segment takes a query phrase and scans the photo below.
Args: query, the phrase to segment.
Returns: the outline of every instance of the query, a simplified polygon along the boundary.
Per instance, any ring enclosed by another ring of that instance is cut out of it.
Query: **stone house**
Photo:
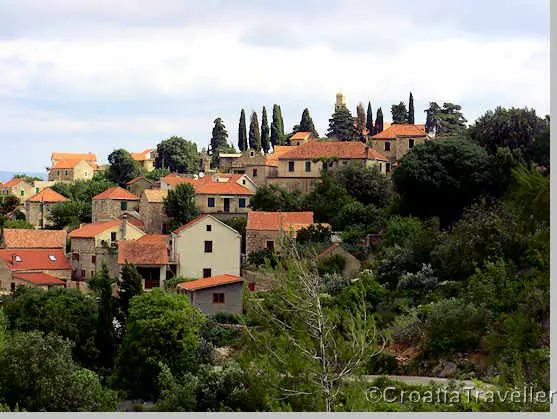
[[[120,273],[120,268],[118,264],[118,242],[125,241],[137,240],[146,234],[143,231],[129,222],[125,219],[121,219],[113,220],[82,225],[79,229],[73,231],[69,234],[71,251],[71,282],[73,287],[81,289],[86,293],[87,287],[86,281],[93,277],[98,270],[102,269],[103,263],[106,264],[110,275],[114,278],[118,278]]]
[[[136,152],[130,152],[131,157],[137,162],[142,171],[146,172],[150,172],[154,169],[154,165],[156,149],[147,149],[142,152],[134,153]]]
[[[139,215],[144,224],[144,231],[148,234],[168,234],[170,224],[172,219],[166,215],[163,204],[163,199],[168,195],[168,190],[152,189],[146,189],[141,196],[139,203]]]
[[[130,192],[120,187],[113,187],[97,195],[92,198],[92,221],[95,222],[105,219],[112,218],[119,218],[126,214],[130,214],[133,218],[140,219],[139,212],[139,198]]]
[[[151,189],[154,187],[154,183],[142,176],[133,179],[126,183],[126,187],[128,191],[129,191],[138,197],[141,197],[145,189]]]
[[[202,312],[206,314],[213,314],[218,312],[239,313],[243,313],[243,282],[240,276],[226,274],[178,284],[176,293],[188,295],[192,306],[196,307]]]
[[[60,203],[67,202],[68,199],[50,188],[46,188],[28,199],[25,203],[26,220],[36,228],[44,228],[52,225],[48,218],[53,207]]]
[[[303,228],[306,228],[313,224],[313,212],[274,212],[252,211],[248,213],[248,219],[246,227],[246,252],[248,255],[256,250],[270,249],[280,253],[282,240],[289,238],[295,239],[297,231]]]
[[[38,248],[34,249],[6,249],[0,250],[0,289],[14,291],[17,285],[38,286],[43,288],[53,286],[64,286],[69,282],[71,271],[71,266],[63,250],[59,248],[45,249]]]
[[[67,159],[63,160],[59,160],[48,169],[48,177],[49,181],[68,183],[71,183],[78,180],[88,180],[92,179],[97,166],[92,163],[85,160],[73,159]]]
[[[189,278],[204,278],[226,274],[240,276],[241,240],[241,236],[237,231],[211,215],[202,215],[174,231],[171,235],[172,246],[174,257],[178,264],[178,276]]]
[[[219,169],[223,172],[228,172],[229,170],[232,166],[233,162],[242,157],[242,153],[219,153]]]
[[[400,159],[417,145],[425,142],[429,137],[425,131],[425,125],[401,124],[391,124],[390,126],[379,133],[371,137],[371,140],[373,148],[388,158],[387,173],[391,173],[392,164]]]
[[[12,195],[18,198],[20,201],[22,203],[36,193],[33,184],[26,181],[20,178],[13,178],[1,186],[0,187],[0,195],[5,196]]]
[[[340,243],[334,243],[316,256],[316,261],[326,260],[328,258],[336,255],[340,255],[345,261],[345,266],[342,273],[342,276],[347,279],[351,279],[357,277],[361,269],[361,262],[354,256],[345,249],[344,249]]]
[[[65,250],[67,233],[65,230],[43,230],[21,229],[9,229],[7,228],[3,230],[4,240],[4,249],[18,249],[22,248],[29,249],[33,248],[38,249],[56,249],[54,248]]]
[[[315,137],[312,132],[298,132],[291,136],[290,138],[290,144],[293,146],[298,146],[307,142],[311,139]]]
[[[386,174],[386,164],[389,160],[367,145],[359,141],[324,141],[312,139],[295,147],[278,157],[278,173],[276,178],[267,179],[268,184],[273,184],[283,187],[291,192],[298,188],[304,195],[314,190],[316,182],[320,179],[323,169],[334,171],[337,168],[353,163],[359,163],[368,166],[377,166],[382,173]]]
[[[230,173],[239,174],[246,174],[253,180],[257,187],[259,187],[267,184],[267,179],[269,178],[278,176],[278,157],[291,149],[291,146],[275,146],[273,153],[267,155],[251,150],[244,152],[241,157],[235,160],[231,165],[229,169]]]
[[[120,268],[120,273],[122,267],[126,262],[135,264],[138,272],[143,279],[143,290],[149,290],[160,287],[164,288],[165,279],[173,277],[173,271],[170,267],[171,260],[169,256],[171,252],[168,246],[169,241],[168,236],[159,235],[153,236],[146,235],[135,241],[121,241],[118,245],[118,264]]]
[[[91,164],[92,167],[97,168],[97,158],[95,154],[91,152],[85,153],[75,153],[57,152],[53,152],[51,156],[51,165],[53,166],[57,163],[64,160],[83,160]]]

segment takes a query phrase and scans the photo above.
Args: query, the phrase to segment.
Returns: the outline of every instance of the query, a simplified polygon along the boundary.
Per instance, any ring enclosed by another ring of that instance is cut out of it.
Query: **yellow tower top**
[[[336,95],[335,111],[341,108],[342,107],[346,107],[346,96],[341,92],[343,91],[339,91]]]

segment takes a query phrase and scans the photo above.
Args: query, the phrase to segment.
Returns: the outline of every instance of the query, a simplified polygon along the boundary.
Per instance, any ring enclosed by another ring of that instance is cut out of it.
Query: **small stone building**
[[[0,195],[5,196],[12,195],[18,198],[22,203],[30,197],[36,193],[33,185],[23,179],[19,178],[13,178],[4,184],[0,186]]]
[[[152,189],[146,189],[141,196],[139,203],[139,215],[144,224],[144,231],[148,234],[168,234],[170,224],[172,220],[165,212],[163,204],[163,199],[168,195],[168,190]]]
[[[383,155],[388,158],[389,162],[387,166],[387,173],[391,172],[393,163],[399,160],[417,145],[425,142],[429,137],[425,131],[425,125],[401,124],[392,124],[381,132],[373,136],[371,140],[373,148]]]
[[[147,149],[142,152],[130,152],[131,157],[135,160],[141,169],[145,172],[151,172],[154,168],[154,163],[155,159],[156,149]]]
[[[126,189],[138,197],[141,197],[145,189],[151,189],[154,187],[154,183],[142,176],[133,179],[126,183]]]
[[[139,210],[139,198],[130,192],[120,187],[113,187],[97,195],[92,198],[92,221],[95,222],[105,219],[111,218],[121,218],[124,214],[128,214],[137,219],[140,219]]]
[[[58,204],[69,201],[68,199],[50,188],[46,188],[28,199],[25,203],[26,220],[36,228],[44,228],[52,225],[48,218],[53,207]]]
[[[226,274],[193,281],[180,283],[177,287],[177,293],[188,295],[191,305],[198,308],[202,312],[206,314],[213,314],[218,312],[239,313],[243,313],[243,282],[240,276]]]
[[[335,243],[320,253],[316,257],[317,262],[324,260],[328,258],[336,255],[340,255],[345,261],[345,266],[341,275],[345,278],[350,279],[357,277],[357,276],[361,269],[361,262],[354,256],[345,249],[344,249],[340,243]]]
[[[71,183],[77,180],[89,180],[93,178],[94,172],[97,168],[96,164],[91,163],[85,160],[79,159],[67,159],[58,161],[50,168],[48,177],[49,181]]]

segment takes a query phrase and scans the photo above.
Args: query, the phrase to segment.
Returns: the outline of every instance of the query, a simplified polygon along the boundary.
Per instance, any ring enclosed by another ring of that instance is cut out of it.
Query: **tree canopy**
[[[366,123],[366,127],[368,131],[368,135],[373,135],[374,126],[373,125],[373,114],[372,110],[371,103],[372,102],[368,101],[367,114]]]
[[[392,123],[395,124],[404,124],[408,123],[408,121],[409,115],[405,104],[402,100],[398,105],[392,105],[391,107],[392,119]]]
[[[374,135],[383,131],[383,115],[381,107],[379,107],[377,111],[376,119],[373,132],[375,134]]]
[[[412,93],[413,92],[410,92],[409,97],[408,117],[407,123],[410,124],[414,124],[415,119],[414,116],[414,99]]]
[[[157,149],[156,158],[154,164],[156,168],[164,168],[168,169],[172,172],[185,173],[196,173],[199,169],[199,161],[200,159],[196,143],[191,141],[188,141],[180,137],[173,136],[163,141],[157,145]]]
[[[261,149],[261,137],[259,128],[259,124],[256,112],[254,111],[250,117],[249,140],[249,148],[253,150],[260,151]]]
[[[330,138],[335,138],[340,141],[357,141],[361,139],[361,134],[355,125],[355,121],[350,112],[346,107],[341,107],[335,111],[329,121],[329,128],[326,135]]]
[[[238,148],[241,152],[247,150],[248,148],[248,143],[246,129],[246,121],[245,112],[243,108],[241,111],[239,123],[238,134]]]
[[[274,103],[273,107],[273,111],[271,127],[271,131],[270,140],[273,147],[277,145],[284,145],[284,131],[283,120],[280,106]]]
[[[267,112],[265,107],[264,105],[262,111],[261,134],[261,146],[264,153],[266,154],[269,152],[271,144],[270,139],[270,133],[268,121]]]
[[[430,102],[429,108],[425,110],[426,114],[426,120],[425,129],[427,133],[440,137],[457,136],[462,135],[466,126],[467,121],[464,117],[461,111],[461,106],[454,104],[445,102],[441,108],[436,102]]]
[[[141,175],[141,172],[138,163],[134,160],[129,152],[123,149],[118,149],[110,153],[108,157],[109,166],[107,175],[109,180],[117,184],[122,187],[126,186],[127,182]]]
[[[210,141],[208,150],[208,154],[212,157],[211,161],[212,167],[217,167],[219,162],[219,156],[221,152],[234,152],[235,150],[233,146],[228,143],[228,133],[223,122],[221,118],[216,118],[214,121],[214,126],[212,130],[212,135]]]
[[[165,211],[168,216],[174,219],[173,227],[177,227],[187,223],[199,215],[199,210],[195,204],[195,190],[191,184],[180,184],[176,186],[175,190],[169,190],[167,196],[163,200],[163,206]]]
[[[303,111],[300,123],[294,126],[292,130],[293,133],[300,132],[311,132],[314,137],[318,138],[319,136],[314,126],[314,124],[309,112],[309,108],[305,108]]]

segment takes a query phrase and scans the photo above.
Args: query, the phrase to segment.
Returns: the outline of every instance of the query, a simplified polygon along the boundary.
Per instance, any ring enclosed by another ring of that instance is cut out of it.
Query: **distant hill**
[[[29,176],[34,176],[39,177],[45,180],[47,180],[47,174],[44,172],[34,172],[20,171],[14,172],[4,171],[0,171],[0,181],[2,182],[6,182],[13,178],[14,174],[25,174]]]

